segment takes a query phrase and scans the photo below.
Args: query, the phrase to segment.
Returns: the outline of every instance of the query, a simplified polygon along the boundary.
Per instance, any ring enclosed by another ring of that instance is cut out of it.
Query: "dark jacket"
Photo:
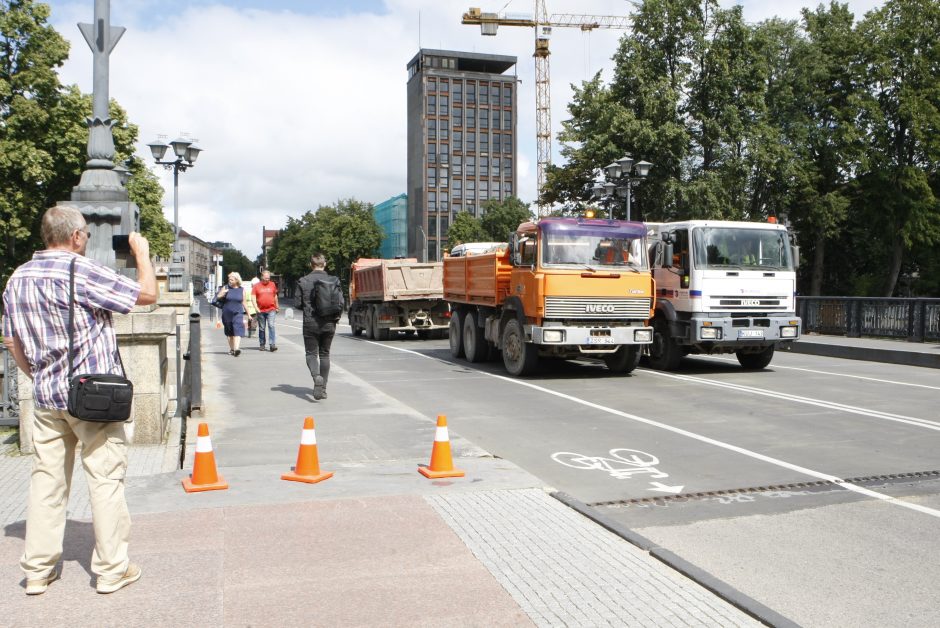
[[[303,312],[303,334],[335,333],[336,321],[326,319],[316,315],[313,310],[313,304],[311,298],[313,288],[317,279],[323,279],[331,276],[323,270],[315,270],[300,279],[297,285],[298,296],[297,301],[299,309]]]

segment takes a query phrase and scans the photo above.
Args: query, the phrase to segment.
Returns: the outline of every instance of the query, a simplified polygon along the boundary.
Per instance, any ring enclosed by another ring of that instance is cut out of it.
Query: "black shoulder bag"
[[[74,376],[74,310],[75,258],[70,264],[69,335],[69,372],[68,413],[79,419],[94,422],[123,422],[129,420],[133,398],[133,383],[127,379],[120,352],[117,351],[118,361],[121,367],[122,375],[103,374],[89,374]]]

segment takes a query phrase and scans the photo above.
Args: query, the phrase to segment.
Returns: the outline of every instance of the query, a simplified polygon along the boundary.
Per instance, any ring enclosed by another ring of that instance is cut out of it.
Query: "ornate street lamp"
[[[649,171],[653,164],[645,161],[635,162],[631,155],[625,156],[609,164],[602,169],[606,180],[596,181],[592,187],[592,195],[607,207],[613,205],[616,197],[626,198],[626,220],[631,220],[632,187],[647,178]]]
[[[178,186],[178,174],[192,167],[202,149],[195,145],[192,140],[180,137],[166,145],[160,138],[147,144],[151,150],[155,163],[173,171],[174,201],[174,234],[173,257],[171,263],[171,272],[170,291],[183,291],[179,254]],[[167,151],[171,146],[176,159],[164,161],[163,159]],[[172,281],[175,276],[179,281]]]

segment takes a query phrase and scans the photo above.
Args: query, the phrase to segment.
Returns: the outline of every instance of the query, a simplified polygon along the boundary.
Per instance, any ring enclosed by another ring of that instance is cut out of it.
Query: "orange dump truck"
[[[536,222],[523,223],[511,238],[507,249],[501,252],[444,258],[444,297],[451,309],[449,338],[452,355],[477,362],[494,357],[501,350],[505,367],[513,376],[533,372],[541,355],[568,359],[588,356],[602,358],[610,370],[625,374],[637,367],[643,346],[652,342],[652,329],[647,323],[653,314],[655,289],[647,260],[646,227],[638,222],[573,218],[544,218]]]
[[[353,334],[358,336],[364,332],[368,338],[386,340],[400,332],[415,334],[425,338],[435,335],[443,337],[449,324],[449,308],[443,299],[442,276],[443,271],[441,262],[422,263],[413,258],[388,260],[361,258],[352,264],[348,318]]]

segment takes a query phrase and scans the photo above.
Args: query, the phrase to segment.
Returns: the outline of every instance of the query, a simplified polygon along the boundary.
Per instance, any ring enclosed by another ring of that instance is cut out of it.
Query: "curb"
[[[750,597],[723,581],[679,556],[673,552],[659,546],[654,542],[607,517],[564,492],[556,491],[549,493],[552,497],[640,549],[646,551],[653,557],[690,579],[750,616],[766,625],[778,628],[800,628],[796,623]]]
[[[783,350],[792,353],[815,355],[827,357],[922,367],[931,368],[940,368],[940,355],[926,353],[889,349],[884,349],[846,346],[813,342],[794,342]]]

